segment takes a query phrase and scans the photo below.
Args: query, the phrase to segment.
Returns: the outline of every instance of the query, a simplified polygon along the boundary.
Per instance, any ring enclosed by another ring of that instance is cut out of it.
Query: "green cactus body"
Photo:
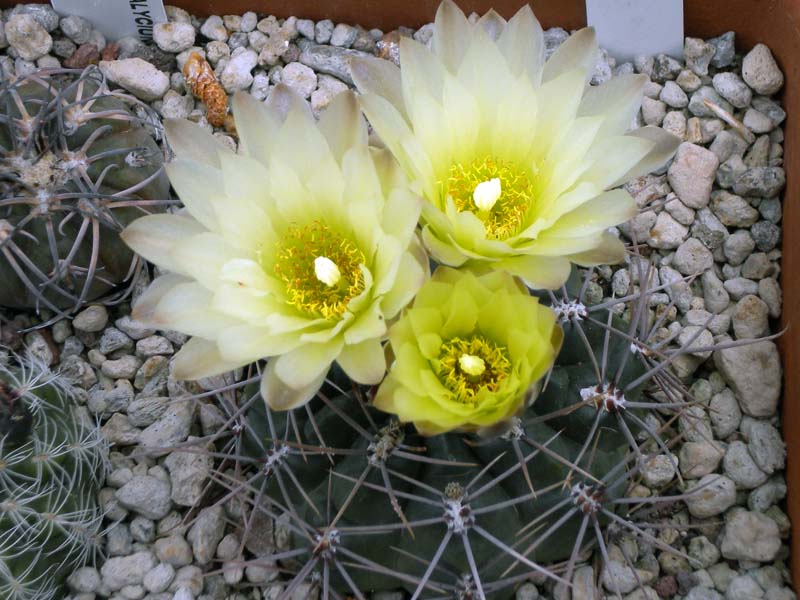
[[[82,71],[60,70],[38,72],[0,86],[0,168],[5,174],[0,180],[0,267],[0,305],[18,308],[47,308],[55,312],[78,309],[84,302],[98,297],[135,274],[137,259],[116,234],[134,218],[160,209],[168,199],[169,184],[163,169],[163,153],[155,139],[158,134],[150,118],[149,108],[127,95],[109,91],[101,75],[94,66]]]
[[[48,600],[63,597],[61,586],[66,575],[92,557],[98,545],[103,513],[97,502],[97,494],[106,473],[107,448],[97,426],[84,420],[76,413],[71,388],[59,377],[48,373],[45,368],[30,364],[15,368],[0,364],[0,597],[9,600]]]
[[[313,562],[321,585],[348,592],[406,588],[412,592],[426,580],[423,597],[468,596],[476,578],[480,578],[482,595],[504,597],[511,593],[507,587],[529,576],[537,567],[571,559],[584,516],[625,492],[629,483],[625,475],[632,446],[616,421],[628,402],[640,400],[643,386],[603,395],[596,368],[605,353],[603,369],[619,391],[645,372],[624,335],[606,336],[607,327],[590,319],[579,325],[566,319],[564,348],[539,398],[498,435],[484,437],[455,433],[423,438],[357,399],[346,377],[334,368],[327,391],[332,399],[318,398],[306,408],[289,413],[270,412],[259,399],[250,404],[243,447],[261,468],[247,489],[260,490],[261,511],[284,520],[292,534],[277,551],[281,563],[301,571]],[[629,326],[614,316],[614,330],[625,331]],[[634,424],[627,432],[635,437],[643,433]],[[598,513],[597,521],[603,525],[609,518]]]

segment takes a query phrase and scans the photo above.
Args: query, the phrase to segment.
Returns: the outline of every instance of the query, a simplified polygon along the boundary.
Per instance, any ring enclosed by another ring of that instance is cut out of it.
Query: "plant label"
[[[83,17],[90,21],[94,27],[111,40],[115,40],[128,36],[137,37],[143,41],[148,42],[152,40],[153,26],[157,23],[162,23],[167,21],[163,0],[51,0],[53,8],[62,16],[75,15]]]
[[[596,29],[599,45],[619,61],[630,61],[637,55],[654,55],[662,53],[678,58],[682,56],[684,39],[683,22],[683,0],[586,0],[587,22]]]

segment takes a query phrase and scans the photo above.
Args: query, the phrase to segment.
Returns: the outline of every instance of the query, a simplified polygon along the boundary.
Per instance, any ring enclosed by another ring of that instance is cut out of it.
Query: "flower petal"
[[[414,235],[420,216],[423,204],[422,199],[404,187],[399,187],[394,189],[389,193],[383,208],[382,222],[384,231],[399,240],[402,245],[409,242]]]
[[[173,273],[169,273],[158,277],[150,284],[138,298],[133,305],[132,316],[134,319],[149,327],[158,327],[160,324],[156,322],[155,309],[165,294],[179,284],[189,283],[191,281],[184,277]]]
[[[218,139],[195,123],[184,119],[164,119],[164,128],[167,140],[178,159],[189,160],[217,168],[219,168],[219,155],[232,154],[231,150]]]
[[[313,120],[313,116],[311,112],[310,105],[296,92],[291,88],[285,84],[279,82],[271,91],[265,102],[265,104],[281,123],[285,121],[291,112],[296,111],[307,118]]]
[[[227,242],[234,247],[253,253],[261,251],[277,238],[272,225],[264,207],[271,203],[269,191],[269,180],[266,169],[256,160],[243,156],[233,155],[222,159],[224,182],[226,194],[224,202],[215,202],[214,208],[221,232]]]
[[[299,336],[294,332],[275,334],[267,328],[248,324],[231,326],[217,335],[217,340],[222,356],[231,361],[238,361],[244,364],[266,357],[276,356],[294,350],[300,343]]]
[[[513,275],[520,277],[528,287],[535,289],[557,289],[567,281],[571,270],[570,261],[562,257],[546,257],[523,255],[503,259],[493,264],[493,268],[506,270]]]
[[[404,253],[401,260],[393,286],[381,299],[382,312],[387,320],[395,317],[405,306],[409,304],[427,278],[425,269],[414,256],[409,253]]]
[[[581,176],[581,181],[592,181],[605,190],[612,187],[638,164],[652,151],[655,145],[654,141],[645,137],[630,135],[607,138],[597,141],[587,155],[587,159],[594,160],[592,164]]]
[[[507,61],[512,74],[517,77],[523,73],[527,73],[529,79],[534,85],[538,85],[540,81],[545,57],[545,46],[542,28],[529,5],[525,3],[508,22],[498,40],[497,44]]]
[[[337,95],[321,115],[318,124],[320,130],[326,139],[335,159],[340,162],[347,151],[353,148],[367,148],[367,127],[359,109],[358,102],[354,94],[349,90]]]
[[[434,24],[434,32],[432,40],[432,49],[450,72],[456,72],[466,51],[472,32],[472,28],[463,12],[452,0],[443,0],[436,13]]]
[[[216,343],[195,336],[185,344],[173,358],[174,369],[173,374],[177,380],[196,380],[227,372],[242,366],[242,363],[225,361],[220,355]]]
[[[377,385],[383,378],[386,371],[386,360],[381,342],[377,339],[367,339],[357,344],[351,345],[346,344],[336,360],[348,376],[358,383],[365,385]]]
[[[585,92],[578,112],[579,116],[601,116],[605,119],[598,135],[603,136],[620,135],[629,129],[641,105],[645,85],[649,80],[644,74],[626,74],[614,77],[602,85],[588,87]]]
[[[326,159],[331,160],[332,156],[327,141],[317,126],[313,118],[308,116],[305,111],[293,107],[288,114],[276,137],[275,143],[276,148],[280,148],[280,156],[295,172],[301,181],[306,182],[313,178],[320,163]]]
[[[220,335],[229,328],[239,325],[241,321],[213,310],[212,305],[213,295],[200,284],[193,282],[184,282],[173,286],[166,290],[159,290],[160,286],[152,286],[141,296],[134,309],[134,318],[162,330],[175,330],[190,335],[213,339]]]
[[[374,305],[368,310],[364,311],[357,315],[355,320],[348,328],[344,330],[344,339],[346,344],[351,345],[358,344],[368,339],[381,339],[385,336],[387,329],[385,320],[381,310],[381,304],[376,301]]]
[[[630,132],[628,136],[650,140],[653,144],[652,149],[637,163],[611,185],[616,186],[661,168],[675,153],[682,140],[658,127],[647,126]]]
[[[619,264],[624,258],[626,254],[625,244],[611,233],[605,233],[602,237],[599,244],[594,249],[571,255],[566,257],[572,262],[581,266],[595,266],[605,264]]]
[[[572,211],[560,217],[556,223],[544,232],[540,238],[549,236],[560,237],[580,237],[601,232],[608,228],[625,222],[637,214],[638,210],[635,201],[625,189],[614,189],[595,198]]]
[[[543,67],[542,84],[558,77],[564,73],[577,69],[584,73],[585,83],[589,82],[594,66],[598,49],[595,32],[592,27],[587,27],[573,34],[559,46]]]
[[[260,389],[262,397],[271,409],[280,411],[289,410],[302,406],[314,398],[324,382],[326,373],[324,373],[306,386],[298,389],[286,385],[275,373],[276,360],[272,359],[267,364],[262,377]]]
[[[368,93],[375,94],[388,100],[400,113],[403,117],[407,119],[402,93],[402,87],[400,69],[391,62],[377,57],[367,56],[369,57],[355,57],[351,59],[350,64],[351,75],[360,93],[364,94]]]
[[[251,94],[241,91],[234,94],[231,104],[240,140],[240,149],[248,156],[258,161],[265,166],[269,165],[271,152],[274,145],[274,140],[281,123],[274,111],[270,110],[264,103],[256,100]]]
[[[157,265],[163,269],[177,273],[188,274],[186,270],[172,257],[171,250],[176,243],[190,238],[205,231],[201,224],[191,216],[172,214],[155,214],[141,217],[135,220],[121,232],[120,237],[137,253],[147,260]]]
[[[467,257],[449,242],[441,240],[436,234],[431,227],[426,225],[422,230],[422,239],[432,258],[438,262],[453,267],[458,267],[462,265],[467,261]]]
[[[176,160],[164,166],[173,187],[188,211],[194,217],[210,231],[219,231],[219,226],[216,219],[214,204],[224,197],[224,186],[221,170],[206,166],[202,163],[188,160]]]
[[[486,13],[479,18],[475,26],[481,28],[493,41],[497,42],[497,41],[507,25],[507,21],[493,9],[489,9]]]
[[[301,346],[277,358],[275,367],[277,376],[286,384],[297,389],[302,389],[326,374],[331,364],[341,352],[344,344],[341,339],[335,339],[323,344],[309,344]]]
[[[176,242],[171,248],[169,252],[172,261],[180,272],[197,280],[208,289],[213,289],[218,284],[220,271],[226,262],[240,258],[246,254],[228,244],[224,238],[217,234],[209,232],[204,232]]]
[[[584,89],[586,84],[583,71],[578,68],[564,73],[542,85],[536,92],[537,104],[537,117],[536,142],[532,147],[532,158],[535,164],[541,164],[564,132],[568,131],[576,115]]]
[[[374,94],[365,94],[359,97],[361,106],[369,121],[386,146],[390,150],[406,173],[423,186],[423,192],[429,197],[433,197],[435,191],[433,166],[419,142],[414,136],[408,124],[398,110],[387,100]]]

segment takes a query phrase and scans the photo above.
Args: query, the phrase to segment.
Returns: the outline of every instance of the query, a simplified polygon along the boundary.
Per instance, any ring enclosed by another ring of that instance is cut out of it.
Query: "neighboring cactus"
[[[107,446],[97,426],[88,421],[88,414],[80,415],[75,409],[73,389],[61,376],[52,374],[44,366],[28,361],[19,361],[19,366],[6,365],[0,360],[0,598],[7,600],[49,600],[63,597],[61,586],[65,577],[94,554],[99,540],[103,514],[96,498],[107,469]]]
[[[608,525],[662,549],[678,553],[628,519],[642,506],[683,497],[627,498],[646,454],[669,454],[669,447],[678,441],[670,420],[690,418],[691,395],[668,368],[675,358],[699,349],[687,347],[668,352],[647,343],[654,323],[648,304],[651,294],[662,287],[648,288],[649,274],[641,274],[643,291],[591,307],[583,303],[585,287],[574,281],[575,292],[549,296],[566,332],[562,350],[540,396],[519,418],[515,418],[492,437],[451,433],[424,438],[368,405],[373,390],[355,386],[335,368],[322,392],[308,406],[289,412],[269,411],[251,384],[238,402],[235,384],[220,391],[230,419],[214,440],[228,458],[216,480],[230,490],[218,502],[240,497],[248,504],[243,529],[243,547],[256,525],[259,512],[283,523],[275,554],[256,558],[255,564],[275,564],[295,574],[281,597],[288,599],[301,582],[317,582],[326,598],[404,586],[415,597],[508,597],[515,586],[536,572],[563,585],[571,580],[577,562],[586,560],[595,547],[607,561]]]
[[[151,108],[129,96],[109,90],[101,73],[93,66],[83,71],[60,69],[36,72],[0,85],[0,243],[0,305],[21,308],[47,309],[60,314],[76,310],[86,301],[97,298],[121,282],[134,279],[139,261],[119,238],[117,233],[134,218],[160,209],[167,201],[170,186],[163,169],[163,153],[156,141],[160,134],[158,121]]]

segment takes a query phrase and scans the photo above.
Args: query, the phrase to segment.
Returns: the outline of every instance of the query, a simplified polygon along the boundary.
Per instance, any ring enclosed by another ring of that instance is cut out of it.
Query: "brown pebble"
[[[112,61],[117,59],[119,54],[120,48],[118,44],[114,42],[108,43],[101,53],[102,60],[108,61]]]
[[[401,36],[400,32],[398,30],[394,30],[383,35],[377,43],[377,56],[386,60],[389,60],[399,66],[400,62],[399,51],[399,44]]]
[[[678,589],[677,581],[673,575],[668,575],[658,579],[653,587],[660,598],[672,598],[677,593]]]
[[[82,69],[91,64],[97,64],[100,59],[100,53],[97,46],[92,43],[85,43],[80,45],[70,57],[64,60],[63,65],[69,68]]]

